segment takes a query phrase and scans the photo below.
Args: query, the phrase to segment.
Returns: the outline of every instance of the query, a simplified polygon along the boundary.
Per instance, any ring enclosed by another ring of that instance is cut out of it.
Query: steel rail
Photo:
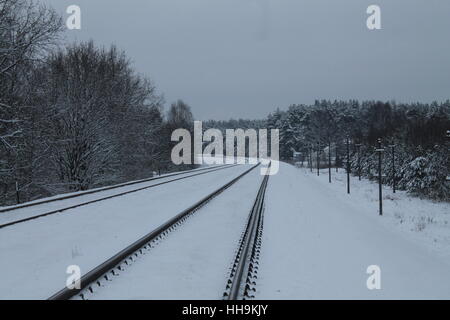
[[[57,209],[47,212],[33,216],[17,220],[2,224],[0,224],[0,229],[17,224],[32,220],[62,212],[83,206],[102,201],[121,196],[140,191],[162,185],[172,182],[181,180],[196,176],[202,175],[216,171],[226,169],[237,166],[238,165],[231,165],[229,166],[223,166],[210,170],[201,172],[166,181],[135,189],[96,199],[66,207]]]
[[[73,297],[107,274],[109,271],[113,270],[119,264],[140,250],[150,242],[165,232],[174,225],[194,212],[221,193],[239,180],[251,171],[260,165],[260,162],[247,170],[226,184],[205,197],[166,222],[157,228],[122,250],[81,277],[80,282],[80,289],[70,289],[66,287],[50,297],[49,300],[66,300]]]
[[[74,194],[64,195],[60,197],[49,199],[34,201],[17,205],[0,208],[0,213],[12,211],[24,208],[35,206],[42,204],[64,200],[65,200],[91,194],[110,190],[123,187],[165,178],[195,172],[213,169],[219,167],[227,167],[231,165],[219,165],[219,166],[195,169],[193,170],[188,170],[177,172],[172,173],[160,176],[127,182],[110,186],[103,187],[85,191],[78,193]]]
[[[237,252],[234,265],[231,272],[229,283],[231,282],[231,285],[227,285],[227,289],[229,289],[229,293],[225,292],[224,297],[228,300],[237,300],[239,296],[244,283],[243,278],[245,270],[247,270],[248,274],[252,271],[246,266],[249,266],[251,257],[256,250],[251,250],[256,246],[260,227],[261,227],[264,204],[265,193],[268,182],[269,175],[266,175],[263,180],[259,189],[247,223],[245,231]],[[268,169],[270,169],[270,164]]]

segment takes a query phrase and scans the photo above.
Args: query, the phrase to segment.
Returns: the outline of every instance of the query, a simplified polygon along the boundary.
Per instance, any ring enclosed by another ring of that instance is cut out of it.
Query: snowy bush
[[[429,152],[426,156],[421,156],[416,158],[406,165],[402,170],[403,177],[401,181],[401,185],[404,186],[407,191],[413,194],[429,197],[433,199],[437,199],[448,200],[450,195],[450,186],[446,179],[448,170],[447,159],[444,152],[435,149],[433,152]]]
[[[448,162],[449,160],[447,151],[442,149],[442,148],[436,147],[434,152],[430,153],[427,160],[427,166],[425,172],[426,176],[425,179],[425,183],[427,187],[425,194],[431,198],[436,199],[450,199],[450,181],[447,181],[447,174],[450,173]]]
[[[426,187],[427,183],[425,181],[426,176],[427,160],[425,157],[418,157],[411,161],[408,165],[402,169],[403,176],[402,183],[409,192],[416,194],[424,194]]]

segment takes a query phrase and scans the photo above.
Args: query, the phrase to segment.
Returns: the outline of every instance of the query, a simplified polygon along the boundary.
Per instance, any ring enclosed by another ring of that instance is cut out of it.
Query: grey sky
[[[131,57],[138,71],[150,77],[165,96],[168,103],[180,98],[191,104],[196,119],[261,118],[278,107],[285,108],[292,103],[311,103],[316,99],[373,99],[428,102],[434,100],[442,101],[450,97],[450,1],[440,0],[221,0],[40,0],[50,4],[66,17],[65,8],[73,3],[82,8],[82,31],[67,31],[67,40],[94,40],[99,44],[108,45],[114,43]],[[382,12],[382,30],[369,31],[366,26],[366,8],[372,4],[380,5]]]

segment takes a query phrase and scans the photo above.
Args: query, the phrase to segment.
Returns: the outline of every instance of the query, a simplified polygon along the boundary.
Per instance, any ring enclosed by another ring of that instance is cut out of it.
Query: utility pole
[[[446,135],[450,142],[450,130],[447,130]],[[450,181],[450,174],[449,172],[446,178],[447,181]],[[450,152],[450,149],[449,150]]]
[[[329,174],[329,183],[333,182],[331,180],[331,142],[329,139],[328,146],[328,158]]]
[[[318,145],[317,154],[317,176],[321,175],[320,174],[319,168],[320,158],[320,142],[318,142],[317,145]]]
[[[382,149],[381,138],[379,138],[378,141],[378,147],[376,150],[377,153],[378,151],[378,170],[379,190],[379,215],[381,216],[383,215],[382,200],[382,154],[384,151],[383,147]]]
[[[391,148],[392,154],[392,173],[393,189],[393,193],[396,193],[396,179],[395,162],[395,144],[392,144],[388,146]]]
[[[361,163],[360,150],[360,146],[361,148],[362,144],[355,144],[355,145],[357,149],[358,165],[358,176],[360,182],[361,180]]]
[[[348,135],[346,139],[347,155],[347,162],[346,166],[347,170],[347,193],[350,194],[350,148],[349,143],[350,145],[349,137]]]

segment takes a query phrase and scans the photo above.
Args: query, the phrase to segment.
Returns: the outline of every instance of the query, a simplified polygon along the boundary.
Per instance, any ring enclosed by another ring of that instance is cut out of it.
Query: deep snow
[[[94,294],[87,293],[87,299],[218,299],[222,297],[239,241],[262,179],[258,169],[255,169],[200,209],[182,225],[139,258],[111,281],[101,283],[105,286],[99,288],[94,286]]]
[[[90,270],[136,240],[157,227],[249,168],[245,165],[217,171],[167,184],[73,209],[68,212],[52,215],[5,228],[0,230],[0,282],[2,287],[0,299],[43,299],[47,298],[65,286],[67,276],[66,271],[67,265],[80,265],[82,273]]]
[[[346,190],[342,183],[336,183],[332,186],[328,186],[328,177],[324,174],[318,177],[304,169],[300,169],[282,163],[279,173],[269,180],[266,202],[265,224],[256,298],[261,299],[416,299],[450,298],[450,265],[447,260],[425,246],[419,245],[404,232],[389,226],[393,219],[389,218],[389,214],[379,218],[377,211],[377,204],[360,195],[359,202],[356,190],[352,196],[346,195]],[[381,290],[369,290],[365,284],[369,276],[366,272],[369,265],[378,265],[381,269]],[[405,207],[399,211],[406,216],[411,208]],[[362,189],[361,193],[371,193],[375,191]],[[353,191],[359,187],[354,185]],[[430,205],[424,202],[423,206]]]
[[[4,207],[0,207],[0,209],[16,208],[15,210],[3,212],[0,213],[0,224],[4,224],[42,214],[46,212],[57,210],[86,202],[92,201],[141,188],[148,187],[173,180],[201,173],[202,174],[207,172],[207,171],[219,169],[219,166],[212,166],[209,168],[203,168],[164,175],[160,176],[160,179],[150,180],[151,181],[136,180],[134,184],[127,183],[116,185],[118,188],[111,189],[105,188],[101,188],[65,194],[29,202],[27,204],[37,203],[36,205],[28,207],[22,207],[23,204],[15,206]],[[41,201],[57,199],[62,197],[63,199],[56,201],[39,204]],[[80,196],[68,199],[64,199],[65,196],[70,196],[73,195],[80,195]],[[226,170],[230,167],[224,167],[219,170]],[[98,192],[90,193],[90,192],[98,189]]]
[[[344,171],[333,173],[333,184],[328,183],[327,171],[323,170],[319,177],[305,169],[281,163],[279,173],[270,177],[266,195],[263,238],[256,299],[442,299],[450,299],[450,226],[449,222],[450,204],[418,199],[400,191],[394,195],[389,187],[384,187],[384,216],[378,216],[377,185],[367,180],[359,181],[352,176],[352,194],[346,195]],[[82,272],[86,272],[153,229],[249,168],[245,165],[219,171],[171,183],[78,208],[69,213],[58,214],[16,225],[0,230],[0,267],[1,299],[45,299],[65,285],[67,265],[80,264]],[[100,299],[165,299],[217,299],[221,298],[235,250],[262,177],[256,169],[205,206],[117,277],[89,298]],[[378,265],[381,269],[381,290],[369,290],[365,284],[369,275],[365,272],[370,265]]]

